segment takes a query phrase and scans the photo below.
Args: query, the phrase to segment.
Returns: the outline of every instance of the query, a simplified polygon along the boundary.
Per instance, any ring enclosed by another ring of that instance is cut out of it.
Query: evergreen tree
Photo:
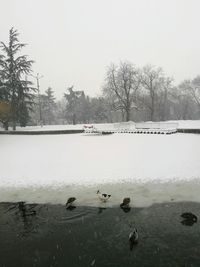
[[[41,102],[42,114],[42,119],[44,124],[49,124],[49,125],[54,123],[55,121],[55,109],[56,105],[55,101],[54,92],[50,86],[45,92],[45,94],[40,95]]]
[[[19,122],[23,126],[25,126],[28,120],[28,112],[33,102],[33,94],[36,89],[32,87],[32,83],[26,79],[26,76],[31,73],[31,69],[33,61],[32,60],[28,60],[26,55],[18,55],[22,48],[25,47],[25,44],[19,42],[18,37],[18,32],[12,28],[9,32],[9,42],[7,46],[4,42],[1,42],[1,48],[5,55],[1,59],[0,63],[1,67],[1,77],[3,85],[2,87],[4,92],[4,96],[5,100],[11,104],[11,119],[14,131],[16,128],[16,123]]]
[[[10,115],[10,112],[11,108],[9,103],[3,100],[0,100],[0,122],[4,123],[3,124],[4,129],[7,130],[8,130],[8,123]]]
[[[73,86],[72,86],[68,88],[67,89],[69,93],[65,93],[64,96],[67,102],[66,111],[66,116],[69,120],[71,122],[75,125],[78,122],[84,122],[82,121],[86,119],[81,119],[82,108],[80,107],[84,107],[86,102],[85,100],[86,100],[85,96],[84,91],[75,91],[73,90]]]

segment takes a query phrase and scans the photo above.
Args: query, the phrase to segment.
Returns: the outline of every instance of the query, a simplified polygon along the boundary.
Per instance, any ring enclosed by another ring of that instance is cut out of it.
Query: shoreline
[[[142,183],[137,181],[133,182],[110,183],[98,184],[90,184],[86,185],[80,184],[50,186],[29,186],[25,187],[3,186],[0,187],[0,202],[15,202],[24,201],[28,203],[38,203],[43,204],[47,203],[56,204],[65,204],[69,197],[76,197],[76,205],[81,206],[97,207],[99,203],[96,193],[98,189],[103,193],[111,194],[111,197],[106,204],[107,207],[117,207],[124,197],[131,197],[131,206],[136,207],[147,207],[157,203],[172,202],[192,201],[200,203],[200,197],[199,193],[200,189],[200,182],[198,178],[193,180],[179,180],[163,182],[154,181],[150,182],[144,182]]]

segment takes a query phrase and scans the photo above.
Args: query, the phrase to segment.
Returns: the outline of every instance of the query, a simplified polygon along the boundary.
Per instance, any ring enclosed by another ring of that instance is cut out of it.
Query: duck
[[[66,203],[66,208],[69,209],[74,206],[72,205],[76,199],[75,197],[72,197],[68,198],[68,199]]]
[[[125,199],[124,197],[122,204],[121,202],[120,207],[125,207],[123,208],[128,207],[129,207],[130,202],[130,200],[131,202],[130,197],[126,197]]]
[[[112,196],[109,194],[101,193],[98,189],[97,193],[98,197],[101,201],[105,202]]]
[[[130,250],[132,250],[134,245],[136,245],[138,243],[138,239],[139,237],[138,232],[136,228],[132,228],[134,229],[130,232],[129,237]]]
[[[182,213],[181,216],[182,217],[188,220],[190,220],[194,222],[197,222],[197,216],[190,212],[184,212],[186,213]]]
[[[121,202],[120,207],[125,213],[130,212],[131,208],[129,205],[131,200],[130,201],[130,197],[126,197],[125,199],[124,197],[122,204]]]

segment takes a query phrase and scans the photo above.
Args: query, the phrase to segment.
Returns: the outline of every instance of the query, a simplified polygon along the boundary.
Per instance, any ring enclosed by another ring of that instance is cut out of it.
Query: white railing
[[[136,129],[160,129],[177,130],[178,126],[178,123],[161,122],[143,122],[141,123],[136,123],[135,125]]]

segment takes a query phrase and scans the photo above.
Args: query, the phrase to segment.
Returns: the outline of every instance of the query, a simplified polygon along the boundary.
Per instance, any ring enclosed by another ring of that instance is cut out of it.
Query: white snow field
[[[142,206],[163,201],[177,201],[188,200],[200,201],[200,166],[199,162],[200,156],[200,135],[194,134],[184,134],[178,133],[170,135],[125,134],[99,135],[83,134],[49,135],[0,135],[0,201],[22,201],[43,203],[47,202],[64,204],[69,196],[77,196],[77,204],[84,205],[99,205],[96,194],[97,189],[112,195],[111,200],[105,205],[110,206],[120,203],[123,197],[131,196],[133,206]]]

